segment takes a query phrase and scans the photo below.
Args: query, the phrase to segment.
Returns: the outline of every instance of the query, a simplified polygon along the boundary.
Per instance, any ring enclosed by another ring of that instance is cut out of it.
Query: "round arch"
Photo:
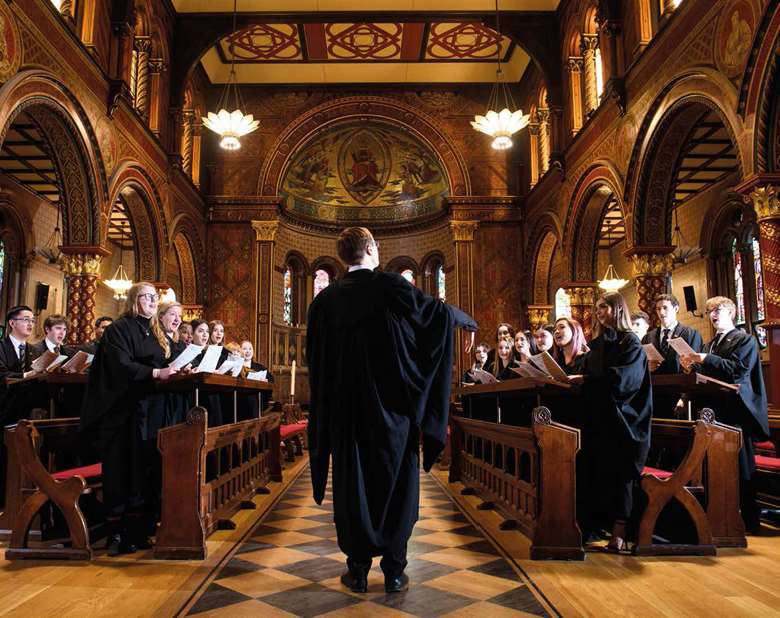
[[[99,246],[104,238],[101,234],[101,206],[107,203],[108,188],[98,142],[87,116],[74,95],[52,74],[44,70],[30,69],[18,73],[0,88],[0,142],[4,141],[8,129],[19,114],[25,112],[35,121],[51,146],[52,156],[62,186],[63,204],[63,241],[65,245]]]
[[[184,249],[182,239],[187,243],[186,247],[189,251],[192,259],[192,266],[191,275],[187,273],[183,261],[180,261],[182,272],[182,285],[185,285],[184,280],[188,277],[192,277],[195,291],[193,300],[184,302],[203,305],[206,301],[206,284],[207,278],[205,245],[198,226],[189,215],[181,213],[172,221],[172,233],[170,244],[178,252],[180,248]]]
[[[320,256],[313,261],[311,265],[311,272],[313,276],[318,269],[326,269],[333,278],[338,278],[344,275],[345,269],[342,263],[338,260],[329,256]]]

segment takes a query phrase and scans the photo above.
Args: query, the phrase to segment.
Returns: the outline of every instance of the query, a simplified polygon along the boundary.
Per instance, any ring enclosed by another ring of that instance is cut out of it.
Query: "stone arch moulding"
[[[626,225],[626,242],[629,247],[634,245],[630,222],[633,215],[627,208],[622,197],[623,179],[611,162],[602,161],[597,163],[584,173],[577,183],[567,211],[565,230],[565,244],[561,248],[564,259],[568,259],[570,276],[576,281],[588,281],[594,278],[595,244],[603,208],[591,208],[593,195],[601,187],[607,187],[616,197]]]
[[[257,190],[258,195],[273,196],[280,194],[282,180],[290,158],[309,137],[329,124],[351,118],[374,118],[399,124],[429,146],[439,158],[447,175],[451,196],[471,195],[471,187],[466,163],[453,142],[439,127],[432,117],[403,102],[385,98],[368,96],[364,97],[345,97],[324,103],[310,110],[283,130],[269,149],[269,153],[263,164],[259,178]]]
[[[319,269],[324,267],[330,270],[336,278],[343,276],[345,269],[342,263],[335,258],[328,256],[320,256],[313,261],[311,265],[311,270],[312,276]]]
[[[550,227],[545,226],[538,238],[532,255],[533,259],[531,275],[532,279],[532,304],[537,305],[551,304],[549,297],[550,277],[556,249],[560,250],[560,243],[558,235]]]
[[[421,273],[420,268],[414,259],[408,256],[398,256],[391,259],[382,269],[386,272],[391,272],[400,273],[404,270],[411,269],[417,279]]]
[[[658,94],[651,104],[639,129],[629,163],[623,195],[623,203],[635,205],[632,221],[626,219],[627,233],[636,245],[668,245],[664,239],[670,232],[658,216],[665,216],[656,209],[646,208],[644,190],[647,185],[648,176],[653,167],[655,152],[668,127],[682,108],[697,103],[707,106],[719,115],[736,149],[740,168],[744,177],[746,171],[752,168],[751,137],[744,130],[743,122],[736,113],[737,93],[732,83],[720,73],[714,70],[701,68],[692,73],[686,73],[670,81]],[[648,216],[649,211],[655,218]]]
[[[8,129],[18,114],[24,111],[30,112],[52,145],[52,155],[60,177],[65,198],[63,212],[63,237],[65,245],[97,246],[101,244],[101,206],[107,202],[108,188],[97,139],[87,116],[77,99],[62,82],[49,72],[37,69],[29,69],[16,74],[0,88],[0,142],[4,140]]]
[[[202,305],[206,303],[206,285],[207,277],[206,264],[207,266],[205,244],[198,227],[188,214],[180,214],[172,221],[172,233],[169,247],[173,246],[178,253],[177,242],[181,242],[180,238],[184,238],[187,243],[193,262],[193,269],[192,274],[194,278],[195,293],[194,300],[182,302]],[[185,283],[186,273],[182,272],[183,286]],[[185,270],[182,261],[182,270]]]
[[[148,175],[135,164],[127,162],[120,166],[112,179],[109,205],[113,205],[121,193],[127,203],[139,253],[136,262],[139,266],[139,278],[143,280],[160,281],[162,273],[163,248],[167,246],[167,229],[159,193]],[[108,220],[104,222],[107,229]]]
[[[195,265],[192,248],[190,242],[184,233],[180,232],[173,238],[173,245],[178,261],[182,285],[180,302],[184,304],[198,304],[197,299],[197,278]]]

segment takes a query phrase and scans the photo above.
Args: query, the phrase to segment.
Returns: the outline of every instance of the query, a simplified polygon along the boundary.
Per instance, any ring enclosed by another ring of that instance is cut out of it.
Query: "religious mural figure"
[[[750,25],[740,14],[739,10],[734,10],[731,16],[731,30],[726,40],[726,44],[723,57],[724,62],[728,68],[739,68],[751,46],[752,31]]]
[[[386,146],[373,132],[361,130],[356,132],[343,143],[339,158],[339,171],[349,194],[362,204],[368,204],[381,192],[386,183],[390,165],[390,153]]]

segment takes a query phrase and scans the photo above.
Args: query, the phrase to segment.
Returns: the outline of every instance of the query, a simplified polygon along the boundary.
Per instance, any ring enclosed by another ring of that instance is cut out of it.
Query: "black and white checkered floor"
[[[422,473],[420,517],[408,547],[409,591],[386,595],[377,559],[369,577],[368,594],[352,593],[340,583],[340,576],[345,570],[345,558],[337,546],[330,490],[321,506],[313,501],[308,468],[290,487],[273,509],[255,528],[192,607],[189,613],[201,616],[351,616],[486,617],[495,618],[526,615],[548,616],[546,611],[526,582],[449,498],[445,492],[432,477]]]

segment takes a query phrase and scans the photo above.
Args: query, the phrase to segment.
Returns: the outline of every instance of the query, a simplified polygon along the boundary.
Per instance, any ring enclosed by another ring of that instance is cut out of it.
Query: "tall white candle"
[[[296,361],[294,360],[292,361],[291,376],[291,384],[290,393],[291,397],[294,397],[295,393],[295,383],[296,365]]]

